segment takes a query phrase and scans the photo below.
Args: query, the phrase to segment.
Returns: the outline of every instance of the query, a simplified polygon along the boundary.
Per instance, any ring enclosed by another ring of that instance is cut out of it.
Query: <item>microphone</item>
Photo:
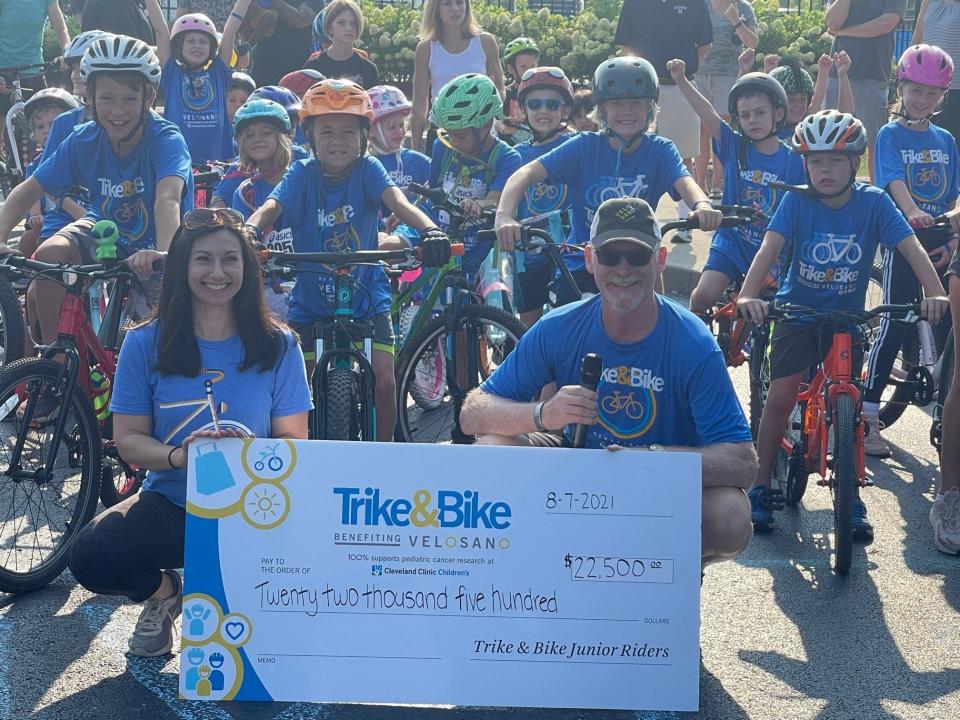
[[[593,353],[588,353],[583,358],[581,364],[581,372],[580,385],[592,390],[596,390],[600,379],[603,368],[603,362],[601,357]],[[585,445],[586,433],[590,426],[583,424],[576,424],[574,427],[574,433],[572,447],[577,448],[583,448]]]

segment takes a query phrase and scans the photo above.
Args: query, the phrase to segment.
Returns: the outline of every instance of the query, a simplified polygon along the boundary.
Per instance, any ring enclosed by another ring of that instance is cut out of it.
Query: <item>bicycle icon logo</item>
[[[926,184],[940,185],[941,179],[940,173],[936,167],[918,169],[915,174],[916,184],[919,185],[928,185]]]
[[[622,411],[626,412],[627,417],[633,420],[640,420],[644,415],[646,411],[642,403],[635,399],[633,392],[625,394],[620,391],[614,391],[612,395],[605,396],[601,402],[601,409],[607,414],[612,415]]]
[[[254,464],[254,469],[259,472],[263,471],[266,466],[271,472],[278,472],[283,468],[284,464],[283,460],[277,453],[277,449],[281,443],[276,443],[265,450],[260,451],[260,457]]]
[[[820,240],[812,248],[811,253],[814,261],[822,265],[829,263],[842,262],[852,264],[859,263],[863,256],[862,249],[856,242],[856,235],[841,235],[830,233],[815,233],[814,237]]]

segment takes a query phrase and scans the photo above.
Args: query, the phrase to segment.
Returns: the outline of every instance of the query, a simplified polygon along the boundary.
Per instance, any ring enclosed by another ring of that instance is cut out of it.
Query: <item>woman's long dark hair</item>
[[[255,366],[262,372],[273,369],[286,348],[288,328],[270,315],[264,300],[259,259],[245,230],[237,227],[222,225],[195,229],[179,228],[173,237],[166,260],[158,308],[152,321],[157,323],[156,343],[157,357],[154,369],[161,374],[195,377],[201,372],[201,356],[194,329],[193,298],[188,281],[188,271],[191,252],[196,240],[218,230],[226,230],[238,238],[243,264],[242,286],[232,301],[238,331],[243,347],[242,371]]]

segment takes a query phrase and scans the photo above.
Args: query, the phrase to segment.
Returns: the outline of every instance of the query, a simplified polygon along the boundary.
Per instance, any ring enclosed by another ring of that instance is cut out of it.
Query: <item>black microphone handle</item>
[[[583,357],[581,364],[581,376],[580,385],[594,391],[598,386],[603,367],[601,358],[593,353],[589,353]],[[574,434],[572,443],[572,447],[577,448],[583,448],[585,445],[586,436],[589,426],[584,424],[576,424],[574,428]]]

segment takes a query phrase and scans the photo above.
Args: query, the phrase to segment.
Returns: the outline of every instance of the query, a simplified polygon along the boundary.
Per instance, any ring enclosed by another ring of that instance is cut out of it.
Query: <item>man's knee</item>
[[[702,556],[713,561],[732,559],[739,555],[748,545],[752,536],[752,527],[749,501],[742,489],[730,487],[704,488],[702,498]]]

